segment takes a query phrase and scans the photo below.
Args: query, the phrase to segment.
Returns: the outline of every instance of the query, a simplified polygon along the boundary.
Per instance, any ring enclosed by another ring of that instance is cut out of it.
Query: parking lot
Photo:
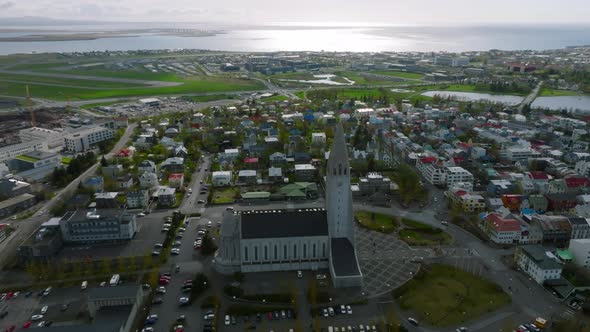
[[[84,297],[85,293],[81,291],[79,287],[70,287],[72,288],[54,289],[46,296],[41,296],[39,290],[28,292],[21,292],[15,297],[0,302],[0,312],[8,311],[8,314],[2,319],[0,319],[0,331],[4,331],[9,326],[14,325],[18,328],[22,327],[25,322],[30,321],[32,316],[41,314],[41,310],[44,306],[48,307],[46,312],[41,319],[33,322],[32,327],[36,327],[38,323],[42,321],[49,322],[56,324],[60,322],[68,322],[76,320],[87,320],[88,316],[79,314],[85,311],[85,301]]]
[[[108,257],[123,257],[143,255],[149,255],[153,250],[155,243],[162,243],[166,234],[161,232],[162,226],[164,222],[163,218],[172,214],[172,210],[164,210],[162,211],[156,211],[144,217],[137,218],[138,231],[135,237],[129,242],[114,244],[75,246],[64,247],[59,254],[59,259],[98,259]]]

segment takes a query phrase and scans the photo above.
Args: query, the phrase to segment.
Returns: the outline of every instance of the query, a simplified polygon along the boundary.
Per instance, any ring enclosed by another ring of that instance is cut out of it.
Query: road
[[[537,96],[544,82],[540,81],[536,87],[532,90],[530,94],[525,97],[522,102],[518,105],[518,109],[517,109],[519,114],[522,114],[524,107],[531,104]]]
[[[40,216],[36,214],[28,219],[17,222],[17,229],[10,238],[0,243],[0,268],[3,268],[6,263],[10,261],[16,252],[16,250],[21,243],[44,222],[47,221],[47,213]],[[44,204],[39,211],[48,211],[57,203],[62,201],[66,197],[76,190],[79,183],[95,173],[101,161],[98,161],[65,187],[60,190],[55,196]],[[105,158],[110,159],[113,155],[127,144],[137,124],[130,124],[123,135],[108,154],[105,155]]]

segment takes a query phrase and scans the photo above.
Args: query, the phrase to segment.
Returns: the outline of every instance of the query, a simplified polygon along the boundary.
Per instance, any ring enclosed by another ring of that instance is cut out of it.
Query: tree
[[[201,251],[203,255],[207,256],[213,254],[217,250],[217,246],[209,235],[210,234],[205,234],[202,241],[202,246]]]
[[[109,164],[104,155],[103,155],[100,162],[102,163],[100,164],[104,167],[108,166]]]

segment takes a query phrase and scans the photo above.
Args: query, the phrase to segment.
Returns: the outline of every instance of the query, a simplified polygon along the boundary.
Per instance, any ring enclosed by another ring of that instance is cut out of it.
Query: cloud
[[[15,6],[17,4],[13,3],[15,2],[10,1],[6,2],[0,3],[0,9],[8,9]]]

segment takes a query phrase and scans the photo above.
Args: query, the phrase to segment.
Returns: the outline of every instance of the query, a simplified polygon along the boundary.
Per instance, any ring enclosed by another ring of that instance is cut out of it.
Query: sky
[[[296,0],[290,1],[276,0],[68,0],[0,0],[0,25],[3,18],[29,16],[35,16],[58,19],[113,21],[213,23],[258,25],[291,24],[314,25],[453,25],[497,24],[541,24],[590,23],[590,0],[390,0]]]

